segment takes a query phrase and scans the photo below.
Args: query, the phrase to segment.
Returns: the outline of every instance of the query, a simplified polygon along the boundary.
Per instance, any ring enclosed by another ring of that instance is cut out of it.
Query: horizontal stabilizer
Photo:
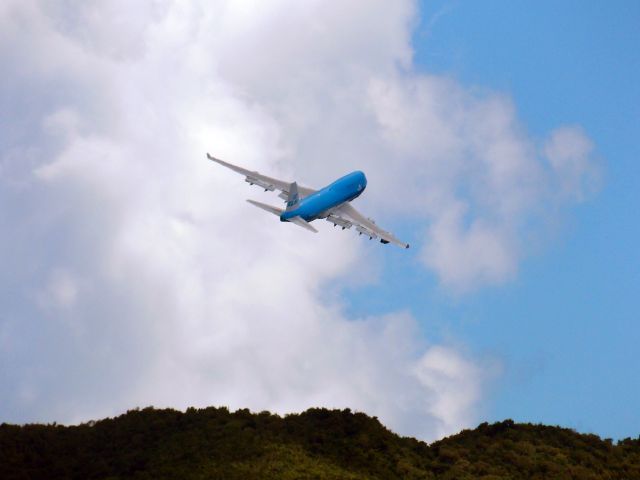
[[[247,202],[257,207],[274,214],[275,215],[280,216],[283,212],[283,210],[279,208],[259,202],[253,200],[247,199]]]
[[[300,216],[296,216],[296,217],[289,218],[288,221],[315,233],[318,233],[318,230],[314,228],[311,224],[306,221],[301,217]]]

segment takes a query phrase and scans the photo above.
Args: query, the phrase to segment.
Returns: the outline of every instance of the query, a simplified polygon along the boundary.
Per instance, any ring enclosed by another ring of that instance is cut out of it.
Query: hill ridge
[[[640,439],[625,439],[617,442],[561,427],[504,421],[491,424],[486,423],[429,444],[410,437],[401,437],[387,429],[378,419],[359,412],[313,408],[301,413],[281,416],[266,412],[252,413],[247,408],[231,412],[225,407],[190,408],[185,411],[148,408],[130,410],[122,415],[73,426],[30,424],[20,426],[3,423],[0,427],[0,479],[48,478],[109,479],[125,478],[244,479],[258,478],[379,479],[396,478],[419,479],[568,479],[640,479]]]

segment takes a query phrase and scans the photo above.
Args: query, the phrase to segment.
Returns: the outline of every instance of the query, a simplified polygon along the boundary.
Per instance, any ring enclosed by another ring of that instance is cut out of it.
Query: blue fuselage
[[[305,221],[310,222],[316,219],[325,217],[328,211],[341,204],[352,200],[359,196],[367,186],[367,181],[363,172],[359,171],[355,171],[340,178],[329,185],[300,200],[295,209],[283,212],[280,217],[281,221],[288,221],[288,219],[298,216],[302,217]]]

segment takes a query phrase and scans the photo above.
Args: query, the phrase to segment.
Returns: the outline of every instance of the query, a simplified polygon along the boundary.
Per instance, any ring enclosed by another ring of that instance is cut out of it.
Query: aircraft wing
[[[286,200],[288,196],[290,186],[292,182],[285,181],[263,175],[256,171],[251,171],[224,161],[216,158],[207,153],[207,158],[245,176],[245,181],[251,185],[257,185],[265,189],[265,191],[271,191],[278,190],[281,192],[280,197]],[[305,197],[315,192],[316,190],[306,187],[298,185],[298,190],[300,195]]]
[[[409,248],[409,244],[402,242],[392,234],[382,229],[376,225],[374,221],[366,217],[356,210],[350,203],[346,202],[332,210],[326,218],[327,221],[343,227],[343,229],[355,226],[357,231],[368,236],[373,239],[380,238],[381,243],[392,243],[403,248]]]

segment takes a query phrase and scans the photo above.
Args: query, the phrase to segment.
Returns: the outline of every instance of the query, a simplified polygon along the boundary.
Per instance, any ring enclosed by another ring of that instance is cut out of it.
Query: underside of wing
[[[372,239],[380,239],[380,242],[385,244],[392,243],[403,248],[409,248],[409,244],[403,242],[390,233],[377,226],[374,221],[366,217],[359,212],[349,203],[345,203],[332,210],[325,219],[337,226],[341,226],[343,230],[348,228],[355,227],[356,231],[361,235],[365,235]]]
[[[251,171],[216,158],[207,153],[207,158],[236,172],[245,176],[245,181],[251,185],[256,185],[262,188],[266,191],[271,191],[278,190],[281,192],[279,196],[286,200],[288,196],[290,186],[292,182],[289,182],[266,176],[256,171]],[[314,189],[298,185],[298,191],[301,196],[305,197],[315,192]]]

